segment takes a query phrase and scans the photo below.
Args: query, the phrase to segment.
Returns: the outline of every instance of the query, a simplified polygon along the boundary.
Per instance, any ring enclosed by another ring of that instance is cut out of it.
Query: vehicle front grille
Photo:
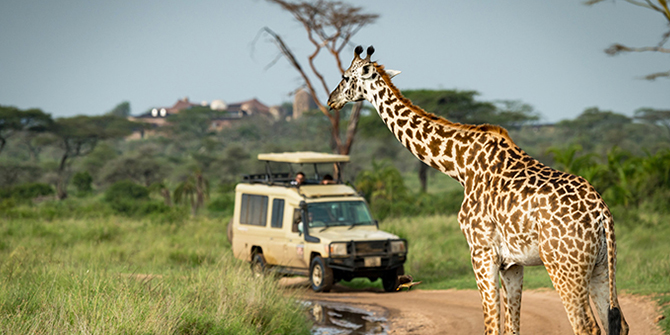
[[[386,248],[387,241],[367,241],[365,242],[355,242],[355,253],[357,256],[374,255],[378,255],[387,253]]]

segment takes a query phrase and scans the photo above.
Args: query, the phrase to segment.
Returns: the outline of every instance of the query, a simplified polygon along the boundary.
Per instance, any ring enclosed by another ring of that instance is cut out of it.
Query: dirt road
[[[386,310],[389,323],[389,334],[483,334],[483,321],[479,293],[473,290],[424,290],[416,289],[409,292],[400,292],[388,294],[384,292],[353,290],[337,284],[330,293],[315,293],[307,289],[298,293],[309,299],[354,304],[359,307],[382,308]],[[521,334],[572,334],[572,330],[560,300],[556,292],[551,290],[524,291],[522,298],[521,325]],[[620,300],[622,310],[631,328],[630,335],[661,335],[662,333],[653,321],[660,313],[654,303],[646,299],[629,295],[621,295]]]

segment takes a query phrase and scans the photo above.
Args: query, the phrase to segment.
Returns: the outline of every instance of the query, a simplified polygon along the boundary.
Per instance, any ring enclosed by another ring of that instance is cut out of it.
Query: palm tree
[[[182,203],[182,201],[186,201],[190,203],[191,207],[191,212],[193,216],[197,216],[197,210],[204,205],[205,200],[209,197],[209,181],[205,178],[200,170],[196,169],[192,175],[188,176],[188,178],[178,185],[174,192],[174,199],[176,204]]]
[[[172,206],[172,202],[170,192],[166,185],[165,186],[165,182],[161,181],[162,182],[155,182],[151,184],[148,188],[150,192],[156,192],[160,194],[164,199],[164,201],[165,205],[170,207]]]

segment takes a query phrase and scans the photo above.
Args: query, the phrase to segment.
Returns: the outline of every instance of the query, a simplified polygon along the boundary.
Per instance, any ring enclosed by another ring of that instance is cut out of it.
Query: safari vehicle
[[[328,292],[333,284],[341,280],[348,281],[356,277],[366,277],[373,281],[381,278],[385,292],[395,291],[398,285],[398,276],[404,273],[403,265],[407,255],[407,242],[395,235],[379,230],[377,222],[372,217],[365,199],[350,186],[343,184],[339,174],[328,184],[321,184],[323,176],[319,169],[341,171],[340,165],[349,161],[349,156],[310,152],[259,154],[257,158],[265,163],[266,173],[245,176],[243,181],[236,186],[234,215],[229,225],[229,237],[235,257],[250,262],[252,271],[259,275],[270,272],[286,275],[301,275],[309,277],[312,289],[318,292]],[[294,164],[303,169],[313,165],[313,173],[306,173],[306,179],[300,186],[295,183]],[[283,166],[283,172],[274,173],[278,164]]]

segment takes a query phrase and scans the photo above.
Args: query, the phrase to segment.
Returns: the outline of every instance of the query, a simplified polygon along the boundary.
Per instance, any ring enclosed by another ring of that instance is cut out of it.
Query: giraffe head
[[[349,68],[343,73],[341,82],[331,93],[328,100],[328,105],[332,108],[338,110],[342,108],[347,102],[351,102],[364,100],[369,93],[367,89],[369,82],[381,78],[376,63],[369,60],[375,49],[371,45],[367,49],[367,54],[365,58],[360,58],[363,51],[363,46],[357,46],[354,51],[355,55]],[[400,73],[399,71],[391,70],[382,70],[391,77]]]

